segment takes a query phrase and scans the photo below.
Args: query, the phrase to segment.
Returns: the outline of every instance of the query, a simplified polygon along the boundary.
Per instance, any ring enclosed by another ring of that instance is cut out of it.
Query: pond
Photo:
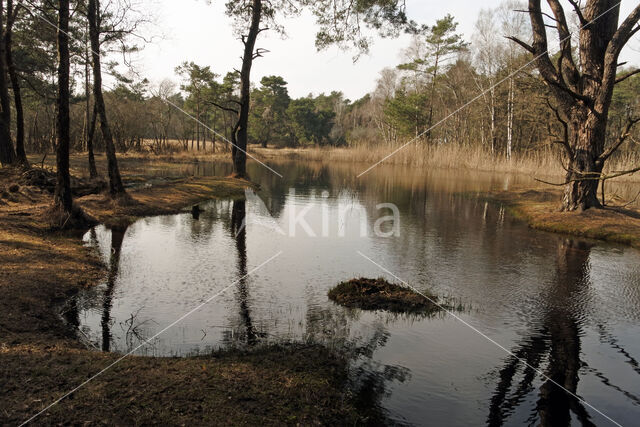
[[[476,195],[483,191],[526,184],[526,177],[439,171],[409,171],[399,166],[382,166],[357,179],[362,166],[278,161],[270,165],[285,177],[280,178],[255,163],[250,165],[250,176],[262,186],[258,193],[248,192],[246,201],[217,200],[202,204],[198,219],[190,213],[141,219],[122,231],[98,226],[85,235],[85,243],[97,249],[110,269],[105,284],[85,291],[71,303],[70,316],[89,345],[101,350],[160,356],[184,356],[207,353],[220,348],[256,346],[284,342],[319,342],[355,355],[353,379],[364,405],[378,406],[397,423],[450,425],[487,424],[611,424],[600,412],[624,425],[636,424],[640,410],[640,253],[632,249],[534,231],[508,215],[503,207],[487,203]],[[383,277],[398,284],[400,280],[453,302],[462,310],[424,318],[342,308],[328,300],[327,291],[341,281],[356,277]],[[227,167],[201,165],[195,173],[225,175]],[[377,222],[394,211],[380,204],[397,205],[398,221]],[[580,401],[544,377],[541,372],[585,401]]]

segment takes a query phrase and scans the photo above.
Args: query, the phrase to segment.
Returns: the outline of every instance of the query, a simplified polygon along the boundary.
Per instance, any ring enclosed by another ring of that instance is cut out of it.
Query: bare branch
[[[621,83],[623,81],[636,74],[640,73],[640,68],[632,71],[616,79],[615,84]]]
[[[611,175],[603,175],[601,179],[606,180],[616,178],[622,176],[632,174],[640,171],[640,166],[635,168],[623,171],[616,171]]]
[[[563,183],[555,183],[547,181],[534,177],[534,180],[548,185],[555,186],[563,186],[570,183],[575,182],[585,181],[592,180],[599,180],[603,181],[627,175],[635,173],[640,171],[640,167],[635,168],[623,171],[617,171],[610,175],[606,175],[593,173],[591,177],[589,176],[568,180]]]
[[[571,159],[573,156],[573,151],[569,143],[569,129],[567,121],[562,118],[558,109],[553,106],[547,98],[546,102],[549,107],[553,110],[558,121],[562,124],[564,133],[563,134],[563,139],[559,141],[553,141],[554,143],[558,143],[564,146],[565,150]]]
[[[222,110],[235,113],[237,115],[240,113],[235,109],[223,106],[214,102],[210,101],[207,102],[207,103],[216,107]]]
[[[269,50],[261,48],[258,48],[252,56],[252,59],[255,59],[259,57],[263,57],[264,54],[270,52]]]
[[[568,1],[573,7],[575,12],[578,17],[581,26],[583,27],[587,25],[588,21],[586,20],[578,2],[574,0],[568,0]]]
[[[607,46],[605,56],[605,64],[603,82],[602,86],[606,88],[610,88],[614,86],[616,81],[616,74],[619,55],[623,48],[629,40],[640,28],[637,24],[640,19],[640,4],[638,4],[631,13],[620,25]],[[601,91],[601,95],[599,101],[601,105],[606,102],[605,95],[608,91]]]
[[[561,183],[554,183],[547,181],[534,177],[533,178],[534,180],[541,183],[548,185],[562,187],[560,186],[564,186],[570,182],[572,181]]]
[[[575,92],[576,91],[580,78],[580,74],[575,64],[572,53],[572,39],[566,19],[563,7],[558,0],[547,0],[556,18],[559,41],[561,50],[561,54],[558,60],[558,72],[561,80],[563,77],[563,67],[568,70],[567,76],[569,84]]]
[[[507,36],[506,38],[516,43],[532,54],[536,54],[534,48],[530,45],[519,39],[513,36]]]
[[[554,21],[554,22],[558,22],[558,20],[553,16],[545,12],[542,12],[542,15]],[[515,9],[517,10],[513,10],[514,12],[529,13],[529,10]],[[556,27],[550,26],[551,28],[555,28]]]
[[[620,146],[624,143],[629,136],[633,127],[634,127],[636,123],[640,122],[640,118],[633,118],[629,117],[624,131],[620,135],[615,143],[601,155],[595,160],[601,164],[607,160],[612,154],[618,150]]]

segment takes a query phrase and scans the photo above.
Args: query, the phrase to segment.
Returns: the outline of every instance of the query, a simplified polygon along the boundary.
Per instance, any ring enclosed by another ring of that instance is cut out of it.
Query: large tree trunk
[[[243,38],[244,44],[244,49],[243,62],[241,72],[241,94],[240,101],[241,103],[236,132],[237,136],[235,143],[236,147],[233,147],[232,152],[234,171],[234,176],[241,178],[247,178],[246,167],[246,154],[248,135],[248,125],[250,105],[250,75],[253,61],[255,57],[254,50],[257,37],[260,32],[260,24],[262,12],[262,0],[253,0],[252,5],[252,14],[251,23],[248,35]]]
[[[59,0],[59,11],[57,38],[58,42],[58,68],[57,127],[57,149],[56,153],[57,173],[57,179],[53,202],[66,213],[71,215],[73,206],[70,182],[69,167],[70,123],[69,105],[70,93],[69,85],[70,77],[70,59],[68,34],[69,28],[69,0]]]
[[[575,107],[569,114],[570,118],[569,125],[571,139],[569,144],[571,148],[568,157],[566,180],[563,196],[562,207],[564,211],[581,211],[591,208],[598,208],[602,207],[597,195],[599,180],[603,167],[603,162],[598,161],[604,146],[606,123],[606,119],[601,118],[584,108]]]
[[[94,100],[100,120],[101,129],[104,140],[108,164],[109,186],[112,197],[126,194],[122,181],[118,166],[113,138],[106,114],[106,109],[102,91],[102,83],[100,49],[100,31],[99,0],[89,0],[88,5],[88,15],[93,64],[93,72],[94,82],[93,86]]]
[[[10,106],[11,102],[9,96],[7,81],[6,50],[4,22],[5,18],[4,2],[0,2],[0,111],[0,163],[4,166],[12,164],[16,161],[16,155],[11,138],[10,123]]]

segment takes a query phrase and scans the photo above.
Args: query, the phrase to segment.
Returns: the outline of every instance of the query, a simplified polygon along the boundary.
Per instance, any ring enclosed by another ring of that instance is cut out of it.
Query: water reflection
[[[584,404],[577,397],[581,369],[589,369],[587,363],[581,359],[581,338],[584,333],[580,324],[586,313],[582,312],[584,305],[575,304],[576,296],[584,292],[590,286],[590,252],[593,244],[566,239],[558,239],[554,285],[544,294],[541,321],[517,347],[511,350],[514,356],[508,358],[498,375],[499,379],[491,401],[487,425],[500,426],[506,423],[517,408],[522,404],[529,393],[535,392],[534,381],[541,370],[546,376],[538,391],[538,397],[534,410],[527,421],[530,424],[568,426],[574,417],[583,425],[595,425],[604,418],[593,419]],[[603,382],[639,402],[636,396],[612,384],[603,373],[599,375]],[[626,353],[625,349],[619,348],[622,353]]]
[[[111,331],[113,324],[111,317],[111,311],[113,303],[113,295],[118,275],[122,245],[127,228],[126,226],[121,228],[111,228],[111,253],[108,273],[105,292],[103,298],[103,312],[101,321],[102,335],[102,345],[101,347],[103,351],[110,351],[112,338]],[[135,330],[133,315],[130,324],[131,327],[128,332],[129,337]]]
[[[388,343],[390,335],[382,323],[377,323],[371,337],[362,344],[351,343],[350,354],[352,361],[352,366],[350,372],[350,387],[355,396],[355,405],[361,413],[368,417],[368,425],[387,425],[392,420],[388,418],[388,413],[384,407],[383,400],[390,395],[389,386],[395,383],[403,383],[411,378],[411,370],[403,366],[384,364],[374,359],[375,352]]]
[[[249,296],[247,271],[247,249],[246,236],[247,232],[246,227],[246,202],[243,200],[237,200],[233,202],[230,227],[230,231],[234,238],[237,252],[237,257],[238,283],[236,287],[235,294],[239,307],[239,313],[243,328],[243,333],[235,336],[244,340],[247,345],[252,346],[256,344],[257,338],[257,334],[254,327],[248,302]]]
[[[474,197],[474,192],[516,184],[516,179],[506,183],[493,175],[461,178],[436,172],[396,171],[392,173],[373,171],[366,179],[354,180],[356,170],[337,165],[292,163],[278,165],[285,180],[254,167],[248,173],[261,184],[262,190],[245,201],[215,201],[201,204],[201,212],[139,220],[127,229],[124,238],[101,226],[86,235],[86,243],[98,249],[111,270],[103,286],[84,290],[75,307],[77,324],[96,346],[119,352],[131,347],[130,323],[141,336],[150,336],[232,283],[232,287],[157,339],[146,353],[163,356],[201,355],[225,346],[254,347],[273,342],[318,342],[349,355],[353,369],[352,387],[354,395],[400,422],[457,425],[479,424],[601,423],[601,417],[513,358],[504,359],[504,353],[450,317],[414,318],[344,309],[327,300],[327,290],[340,281],[354,277],[379,277],[380,270],[356,254],[359,250],[419,288],[454,298],[474,308],[459,315],[556,381],[626,425],[640,417],[639,359],[640,256],[632,249],[582,242],[534,231],[509,216],[504,209]],[[345,207],[354,208],[343,224],[347,234],[343,238],[332,220],[328,237],[312,237],[300,232],[294,237],[278,233],[278,228],[288,230],[293,211],[312,204],[307,218],[312,229],[321,236],[323,207],[333,215]],[[360,236],[360,214],[363,210],[370,229],[378,215],[377,203],[396,203],[401,213],[401,235],[394,237]],[[244,278],[248,272],[281,250],[285,251],[277,261]]]

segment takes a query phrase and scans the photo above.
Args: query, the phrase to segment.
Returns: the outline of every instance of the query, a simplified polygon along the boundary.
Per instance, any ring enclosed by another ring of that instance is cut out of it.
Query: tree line
[[[56,182],[53,209],[63,219],[62,226],[70,226],[87,218],[73,205],[69,169],[69,154],[72,146],[86,148],[91,177],[97,176],[94,154],[97,130],[107,157],[110,195],[117,201],[129,202],[121,178],[116,155],[116,140],[121,150],[132,138],[124,123],[106,112],[117,111],[116,105],[125,100],[133,105],[148,101],[137,87],[144,87],[145,81],[135,84],[117,73],[112,63],[107,65],[109,72],[121,83],[106,96],[103,90],[103,55],[115,46],[124,55],[138,49],[131,41],[135,37],[145,39],[137,31],[144,19],[136,11],[134,2],[127,0],[109,2],[105,8],[98,0],[32,0],[2,0],[0,4],[0,162],[3,167],[11,166],[30,167],[25,148],[40,152],[54,147],[56,154]],[[403,1],[373,0],[365,4],[344,2],[339,6],[332,0],[309,1],[305,0],[291,1],[235,0],[226,2],[226,13],[234,19],[244,47],[241,72],[236,73],[238,92],[233,100],[237,108],[223,108],[236,114],[230,135],[235,176],[246,177],[246,154],[250,105],[251,64],[265,52],[255,46],[258,35],[271,27],[278,31],[284,31],[277,18],[300,13],[303,8],[309,8],[315,13],[319,27],[318,46],[348,43],[357,44],[362,52],[366,50],[365,38],[361,36],[361,26],[383,28],[383,23],[401,24],[407,23]],[[195,119],[198,144],[200,140],[200,90],[197,85],[183,87],[195,95],[196,115]],[[72,116],[74,110],[84,112],[83,128],[73,133]],[[177,72],[191,75],[197,70],[187,64]],[[168,98],[157,97],[164,103],[187,113]],[[149,135],[141,134],[134,142],[141,149],[141,138]],[[78,81],[78,75],[84,76],[84,85]],[[380,31],[385,35],[392,35],[387,31]]]
[[[86,151],[91,176],[97,176],[93,151],[106,151],[111,195],[125,194],[115,153],[147,149],[158,153],[179,150],[230,150],[236,176],[246,177],[246,154],[249,143],[279,147],[320,146],[372,147],[381,145],[394,147],[414,139],[423,144],[477,146],[496,156],[528,155],[555,145],[566,169],[564,208],[570,210],[599,207],[598,183],[615,175],[603,173],[605,162],[613,157],[636,153],[636,146],[624,143],[637,140],[639,71],[618,62],[620,51],[639,30],[640,5],[626,19],[620,19],[620,5],[611,0],[590,0],[582,3],[547,0],[551,13],[544,11],[540,0],[508,0],[495,9],[480,11],[472,38],[466,40],[458,31],[455,18],[449,15],[423,26],[407,18],[404,0],[374,0],[363,2],[325,0],[269,1],[255,0],[227,1],[226,10],[243,45],[241,69],[221,74],[207,66],[187,61],[177,66],[175,78],[153,86],[147,79],[119,74],[115,62],[102,63],[102,57],[117,50],[124,58],[139,48],[141,25],[145,19],[128,0],[101,5],[99,0],[61,2],[6,0],[0,4],[0,162],[28,166],[26,154],[56,151],[64,159],[68,150]],[[391,38],[407,31],[412,37],[396,67],[381,70],[375,90],[358,100],[348,100],[341,91],[292,99],[283,76],[269,76],[252,85],[251,74],[253,63],[268,52],[257,46],[264,31],[285,32],[284,19],[309,8],[317,18],[317,48],[333,45],[355,48],[357,54],[366,53],[370,44],[366,27]],[[111,86],[103,85],[103,74],[109,74]],[[70,9],[69,19],[61,19],[64,10]],[[59,160],[59,170],[69,167]]]

